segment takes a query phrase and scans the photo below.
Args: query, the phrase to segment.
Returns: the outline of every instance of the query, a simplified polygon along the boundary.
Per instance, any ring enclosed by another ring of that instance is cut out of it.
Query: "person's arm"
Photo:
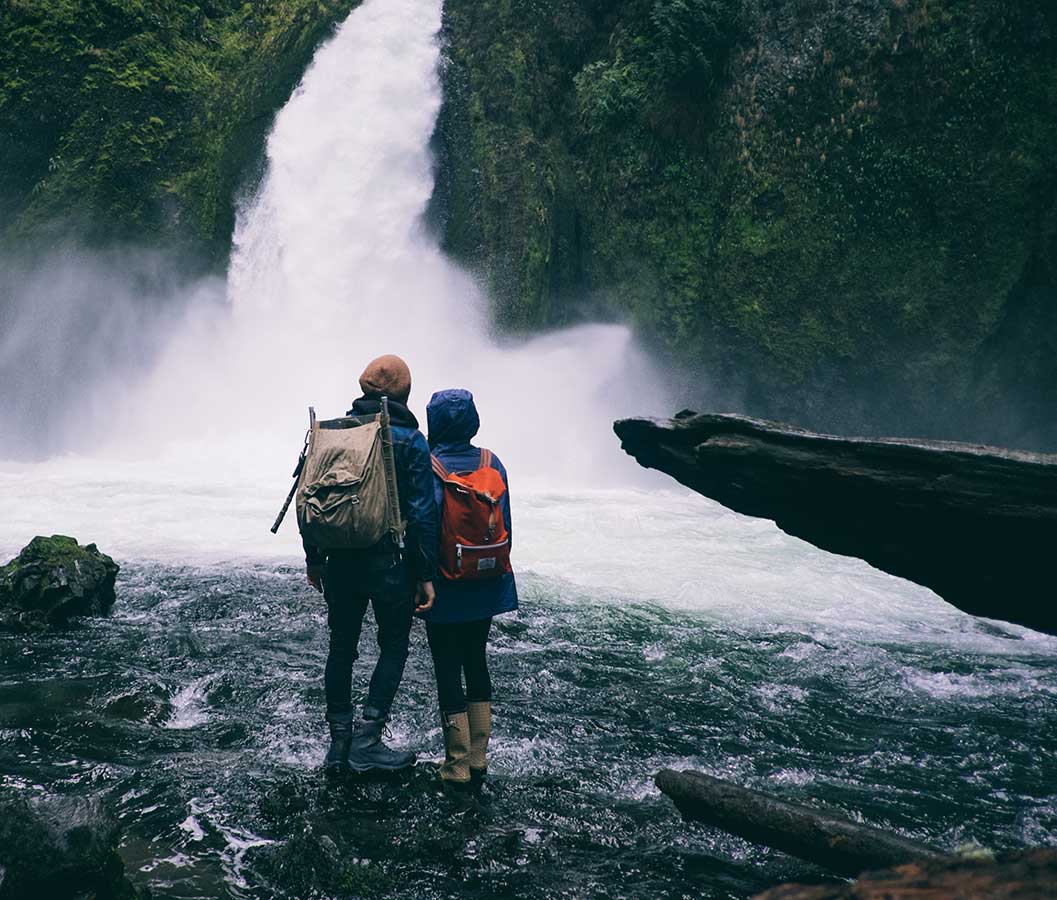
[[[427,442],[421,433],[416,432],[407,448],[406,458],[407,472],[407,530],[405,538],[406,552],[417,580],[420,584],[431,583],[437,574],[439,534],[439,520],[430,452]]]
[[[315,589],[322,594],[323,588],[323,576],[326,559],[325,553],[319,548],[302,539],[306,560],[307,581]]]
[[[512,546],[512,524],[509,483],[507,471],[501,461],[493,455],[493,465],[500,474],[504,482],[506,489],[501,500],[500,504],[505,526]]]

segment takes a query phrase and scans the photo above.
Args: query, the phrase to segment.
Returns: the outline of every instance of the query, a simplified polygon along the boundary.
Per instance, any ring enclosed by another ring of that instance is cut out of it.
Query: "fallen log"
[[[831,552],[860,558],[882,570],[929,587],[954,606],[970,614],[996,618],[1057,635],[1057,592],[1053,591],[1052,552],[1057,543],[1057,456],[964,444],[888,439],[873,440],[816,434],[786,425],[738,416],[684,413],[671,420],[627,419],[613,425],[624,449],[644,466],[664,471],[689,487],[740,513],[774,520],[782,530]]]
[[[775,887],[756,896],[755,900],[949,900],[955,898],[979,900],[1035,900],[1057,896],[1057,848],[1010,852],[993,859],[980,859],[953,857],[921,860],[891,869],[863,874],[854,883],[819,885],[788,884]]]
[[[664,769],[656,775],[655,782],[661,791],[671,798],[685,818],[711,825],[755,843],[763,844],[823,866],[843,875],[854,876],[866,870],[888,867],[940,855],[937,850],[884,831],[852,822],[836,814],[781,800],[764,793],[734,785],[699,772]]]

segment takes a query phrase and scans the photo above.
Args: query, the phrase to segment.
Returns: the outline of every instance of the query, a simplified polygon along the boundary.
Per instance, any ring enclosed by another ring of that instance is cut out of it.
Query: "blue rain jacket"
[[[439,509],[435,497],[430,454],[426,439],[419,431],[417,419],[404,404],[391,400],[389,404],[401,515],[406,523],[404,559],[419,582],[437,579],[437,561],[439,549]],[[368,567],[378,554],[394,552],[390,540],[386,537],[378,546],[359,550],[322,550],[303,542],[307,565],[320,565],[330,556],[342,556],[346,562],[361,562]],[[375,416],[382,409],[379,398],[365,396],[356,400],[346,416]]]
[[[435,393],[427,408],[428,440],[432,451],[450,472],[468,472],[479,468],[481,449],[469,443],[479,430],[480,420],[472,395],[468,390],[453,389]],[[471,582],[450,582],[440,573],[434,583],[437,595],[433,608],[422,615],[423,619],[434,623],[451,623],[475,621],[516,610],[518,606],[517,588],[513,573],[507,573],[494,580]],[[508,477],[502,462],[493,454],[493,467],[499,471],[507,488],[501,502],[501,510],[508,533],[512,536],[512,529]],[[443,506],[444,494],[442,482],[434,475],[435,494],[438,510]]]

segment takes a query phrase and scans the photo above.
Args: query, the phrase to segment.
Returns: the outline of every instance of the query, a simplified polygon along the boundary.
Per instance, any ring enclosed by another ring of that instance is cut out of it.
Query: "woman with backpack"
[[[470,443],[481,425],[471,392],[454,388],[434,394],[427,408],[428,439],[432,453],[437,504],[441,511],[440,577],[434,580],[436,598],[431,609],[422,614],[435,667],[446,757],[439,774],[444,783],[461,784],[482,778],[487,768],[487,749],[491,731],[491,683],[487,661],[487,643],[493,617],[518,609],[517,589],[510,563],[511,516],[506,469],[495,455]]]

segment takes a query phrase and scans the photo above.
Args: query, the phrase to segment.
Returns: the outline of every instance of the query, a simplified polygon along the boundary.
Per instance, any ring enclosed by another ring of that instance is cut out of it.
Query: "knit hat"
[[[411,373],[405,361],[396,355],[383,355],[370,362],[359,378],[359,386],[366,396],[380,396],[385,395],[398,402],[406,404],[411,390]]]

